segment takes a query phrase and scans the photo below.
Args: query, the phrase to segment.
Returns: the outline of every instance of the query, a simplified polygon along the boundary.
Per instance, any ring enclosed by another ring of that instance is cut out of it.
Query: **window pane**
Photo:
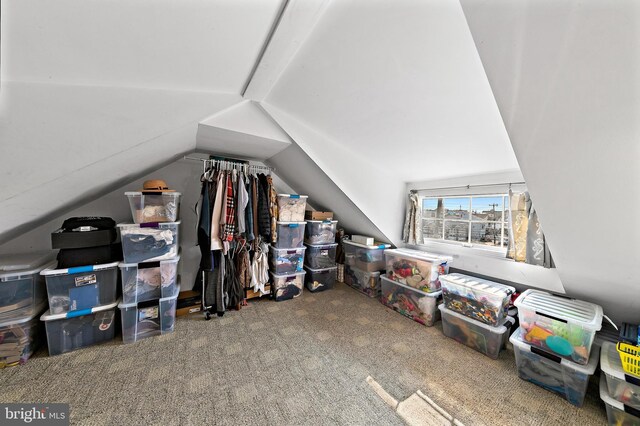
[[[499,247],[501,243],[502,233],[501,235],[502,222],[473,222],[471,225],[471,243],[480,245],[495,246]]]
[[[442,198],[439,199],[435,198],[424,198],[423,201],[423,218],[442,218],[444,209],[443,208]]]
[[[423,220],[423,238],[427,238],[442,239],[443,221],[441,220]]]
[[[509,229],[508,224],[505,224],[504,226],[504,230],[503,247],[506,248],[507,248],[509,243]]]
[[[461,198],[445,198],[444,201],[445,214],[445,218],[450,219],[469,220],[469,214],[468,214],[470,199],[469,197],[463,197]]]
[[[503,201],[504,197],[500,196],[493,196],[489,197],[472,197],[472,221],[502,221]]]
[[[445,221],[445,230],[444,232],[446,240],[464,242],[468,242],[469,228],[469,222],[449,221]]]

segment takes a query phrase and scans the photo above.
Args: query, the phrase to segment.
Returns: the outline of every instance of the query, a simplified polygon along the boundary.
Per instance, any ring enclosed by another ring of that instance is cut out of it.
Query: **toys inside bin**
[[[456,273],[441,276],[444,304],[449,310],[454,311],[473,319],[492,326],[498,326],[507,315],[507,311],[511,300],[511,295],[515,292],[515,288],[490,281],[466,275]]]
[[[402,249],[395,249],[393,250],[385,250],[386,267],[386,271],[388,278],[395,281],[426,292],[439,291],[441,286],[439,276],[448,273],[449,268],[452,258],[444,256],[435,255],[416,250]]]
[[[622,342],[618,342],[616,349],[620,356],[622,367],[626,373],[632,375],[636,377],[640,377],[640,347]]]
[[[635,409],[640,410],[640,377],[630,375],[624,370],[620,356],[617,349],[617,345],[608,341],[602,342],[600,362],[603,377],[607,382],[608,392],[611,397],[620,402]]]
[[[605,404],[609,426],[636,426],[640,425],[640,411],[614,398],[611,394],[611,390],[608,386],[608,383],[601,374],[599,387],[600,397]]]
[[[588,363],[592,346],[596,331],[601,330],[603,314],[601,307],[594,304],[548,293],[541,291],[528,289],[515,302],[515,306],[518,307],[520,326],[524,331],[524,340],[529,344],[573,362],[584,365]]]
[[[381,293],[380,300],[382,304],[415,321],[426,326],[432,326],[436,321],[440,319],[440,311],[436,308],[441,292],[426,293],[389,279],[384,275],[381,275]]]
[[[357,290],[370,297],[378,297],[380,293],[380,272],[372,272],[364,271],[345,264],[344,271],[344,282],[348,285]]]
[[[306,248],[302,247],[303,248],[279,249],[269,245],[270,249],[269,264],[276,274],[283,274],[299,272],[303,271],[303,266]]]

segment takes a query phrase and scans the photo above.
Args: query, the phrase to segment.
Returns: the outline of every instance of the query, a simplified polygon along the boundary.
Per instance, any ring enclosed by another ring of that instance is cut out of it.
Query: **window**
[[[440,197],[425,196],[421,198],[422,208],[422,235],[424,242],[431,240],[439,240],[467,245],[492,247],[506,249],[508,242],[508,198],[507,194]]]

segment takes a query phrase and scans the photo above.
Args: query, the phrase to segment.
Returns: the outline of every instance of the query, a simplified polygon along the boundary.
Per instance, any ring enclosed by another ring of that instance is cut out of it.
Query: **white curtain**
[[[519,262],[523,262],[533,264],[550,268],[554,266],[546,241],[535,210],[528,192],[520,193],[513,193],[510,189],[509,194],[509,213],[508,217],[509,233],[509,243],[507,251],[507,257]]]
[[[410,244],[421,244],[421,209],[418,195],[414,192],[410,192],[407,201],[405,222],[403,232],[403,242]]]

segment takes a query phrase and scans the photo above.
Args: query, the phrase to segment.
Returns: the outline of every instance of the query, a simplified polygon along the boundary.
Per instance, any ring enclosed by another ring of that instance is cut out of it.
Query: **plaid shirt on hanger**
[[[226,204],[225,221],[224,230],[223,241],[227,241],[231,242],[234,238],[236,226],[235,219],[235,206],[232,176],[229,172],[227,179],[226,200]]]

